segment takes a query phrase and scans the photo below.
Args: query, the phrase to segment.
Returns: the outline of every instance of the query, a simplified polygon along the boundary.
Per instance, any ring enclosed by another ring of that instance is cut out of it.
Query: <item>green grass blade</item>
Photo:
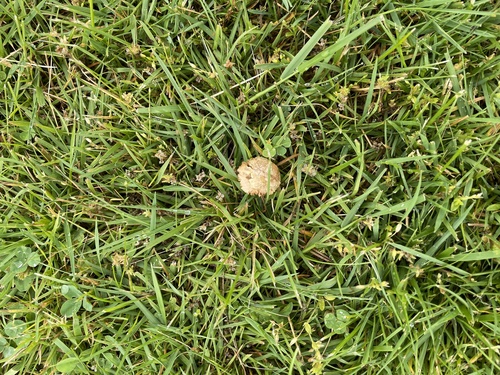
[[[317,30],[311,37],[309,40],[293,58],[282,73],[279,79],[284,79],[294,74],[309,55],[313,48],[317,45],[320,40],[325,34],[329,30],[333,23],[330,19],[327,19]]]

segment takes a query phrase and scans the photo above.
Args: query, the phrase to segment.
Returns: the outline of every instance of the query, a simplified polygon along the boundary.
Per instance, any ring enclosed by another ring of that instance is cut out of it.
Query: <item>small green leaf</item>
[[[61,292],[65,297],[69,299],[76,298],[80,297],[82,294],[77,288],[71,285],[63,285],[61,288]]]
[[[59,371],[63,373],[67,373],[71,372],[77,367],[81,360],[77,357],[71,357],[62,360],[58,363],[56,365],[56,370]]]
[[[31,139],[32,137],[31,133],[28,131],[24,131],[19,134],[19,139],[22,141],[27,141]]]
[[[280,144],[283,147],[287,148],[291,146],[291,141],[290,137],[287,136],[283,138]]]
[[[14,280],[16,288],[20,291],[24,292],[29,290],[33,284],[35,277],[35,276],[31,274],[21,278],[16,276]]]
[[[12,262],[11,271],[14,273],[21,273],[26,271],[28,267],[36,267],[41,261],[40,257],[37,253],[33,253],[30,248],[25,246],[21,246],[16,249],[16,260]]]
[[[44,93],[41,87],[36,87],[35,92],[35,94],[34,99],[37,101],[35,101],[38,106],[43,107],[45,104],[46,103]]]
[[[86,296],[83,299],[83,308],[87,311],[92,311],[93,307],[91,303],[89,303]]]
[[[332,313],[327,313],[324,318],[324,322],[326,327],[330,329],[334,329],[337,325],[337,320],[336,316]]]
[[[28,266],[32,267],[36,267],[41,261],[41,260],[40,256],[36,253],[31,253],[26,262]]]
[[[0,337],[0,352],[4,350],[4,348],[8,346],[8,342],[7,341],[4,337]]]
[[[277,155],[282,156],[284,156],[286,153],[286,148],[282,147],[277,147],[276,150]]]
[[[318,301],[318,307],[320,311],[324,311],[325,307],[325,302],[324,298],[320,298]]]
[[[60,313],[66,317],[70,317],[77,313],[80,308],[81,308],[82,302],[83,301],[75,299],[71,299],[65,302],[64,302],[62,306],[61,305]]]
[[[347,311],[340,309],[338,309],[337,312],[337,319],[338,319],[343,322],[345,322],[349,319],[348,318],[349,315]]]
[[[14,355],[16,350],[15,348],[11,346],[7,346],[2,352],[4,358],[8,358]]]
[[[463,205],[463,200],[461,198],[457,198],[455,199],[454,199],[451,205],[451,211],[455,211],[460,207]]]
[[[100,365],[106,370],[110,370],[118,364],[119,362],[116,356],[114,356],[110,353],[104,353],[103,356],[98,358],[97,360]]]
[[[18,259],[22,260],[26,260],[31,254],[31,250],[29,247],[25,246],[21,246],[17,248],[16,249],[16,255]]]
[[[263,149],[262,155],[267,158],[271,158],[275,156],[276,154],[276,150],[271,143],[267,142],[266,142],[264,146],[264,151]]]
[[[25,323],[21,320],[13,320],[5,325],[4,330],[5,335],[11,338],[15,338],[20,336],[23,332]]]
[[[324,320],[326,327],[331,329],[338,334],[342,334],[346,332],[348,323],[348,314],[346,310],[339,309],[336,314],[330,313],[326,314]]]
[[[276,147],[281,146],[286,147],[290,147],[291,145],[291,140],[288,134],[286,134],[282,136],[276,136],[272,138],[272,144]]]
[[[26,263],[21,260],[15,260],[17,261],[13,261],[10,269],[11,271],[12,272],[16,274],[25,272],[26,271],[28,267]]]

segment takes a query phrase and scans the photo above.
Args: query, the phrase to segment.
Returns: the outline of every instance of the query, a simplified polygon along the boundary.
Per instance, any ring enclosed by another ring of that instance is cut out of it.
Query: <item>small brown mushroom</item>
[[[280,175],[278,167],[271,160],[261,157],[256,157],[242,163],[237,171],[240,184],[243,191],[248,194],[253,195],[266,196],[264,195],[274,193],[280,185]]]

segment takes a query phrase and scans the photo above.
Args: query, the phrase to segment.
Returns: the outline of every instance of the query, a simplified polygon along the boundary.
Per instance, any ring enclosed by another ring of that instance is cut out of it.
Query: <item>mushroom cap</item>
[[[264,195],[274,193],[280,185],[280,175],[278,167],[271,160],[261,157],[255,157],[241,164],[237,171],[240,184],[243,191],[248,194],[253,195],[266,196]]]

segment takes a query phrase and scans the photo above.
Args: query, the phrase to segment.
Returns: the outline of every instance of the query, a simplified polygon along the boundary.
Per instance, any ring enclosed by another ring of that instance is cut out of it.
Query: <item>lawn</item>
[[[0,374],[300,374],[411,374],[500,374],[500,2],[493,0],[364,1],[234,0],[141,0],[0,0]],[[273,160],[279,169],[280,187],[272,194],[250,195],[241,190],[237,169],[254,156]]]

